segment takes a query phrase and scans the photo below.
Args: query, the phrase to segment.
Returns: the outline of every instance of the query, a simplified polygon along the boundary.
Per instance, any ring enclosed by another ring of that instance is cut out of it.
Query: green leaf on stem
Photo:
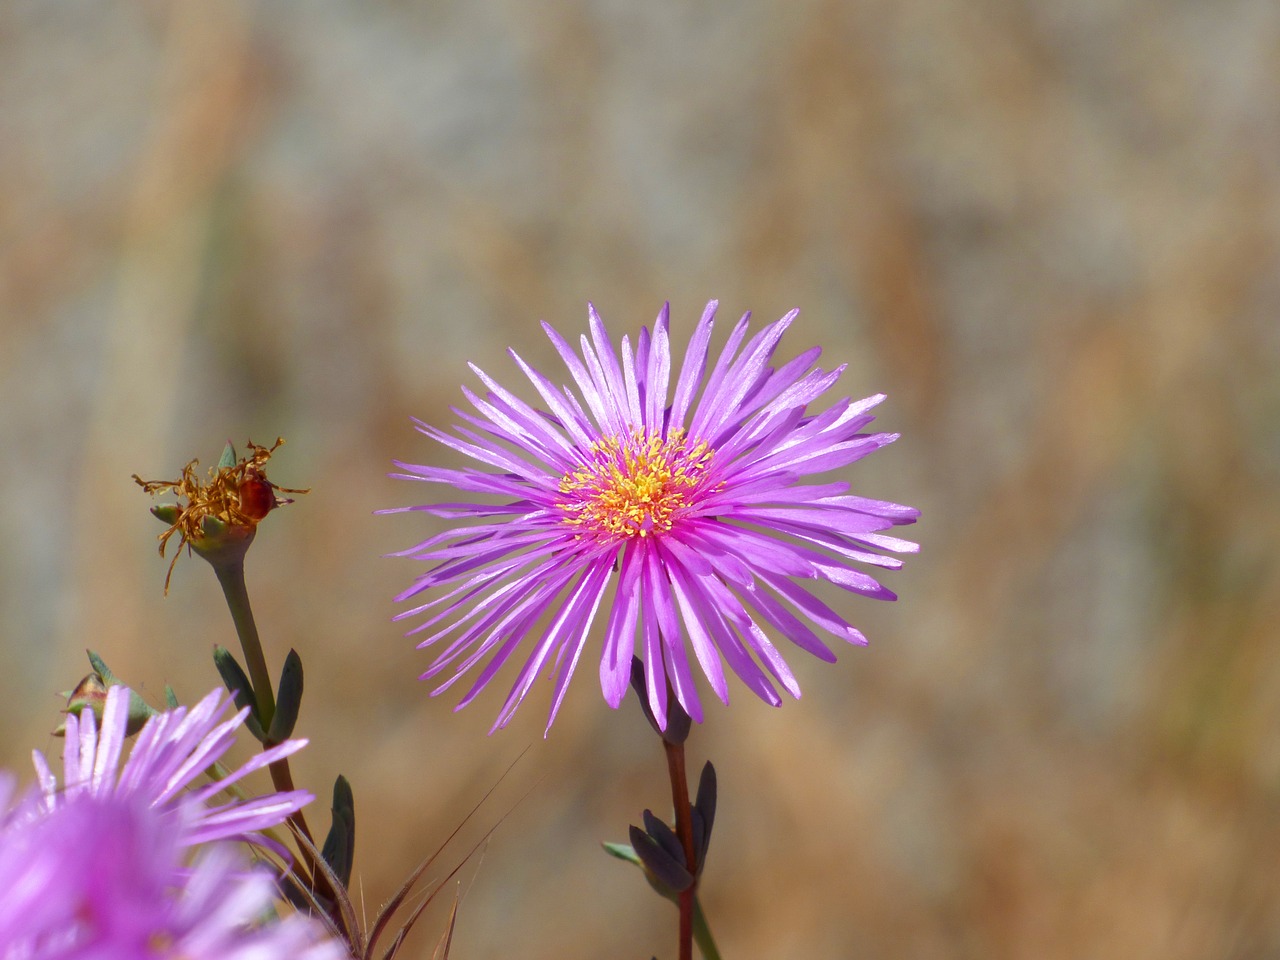
[[[348,887],[354,858],[355,820],[353,792],[346,778],[340,774],[334,783],[332,809],[332,825],[321,850],[322,857],[340,880],[344,888]]]
[[[284,663],[276,696],[276,707],[268,732],[268,740],[273,743],[280,743],[289,738],[295,727],[303,692],[303,669],[300,657],[294,649],[290,649]]]
[[[698,872],[700,873],[705,862],[715,818],[717,797],[717,777],[713,766],[709,760],[702,769],[696,800],[693,806],[693,821]]]
[[[231,652],[220,646],[215,646],[213,655],[215,664],[223,680],[224,684],[232,695],[237,708],[242,709],[248,706],[249,712],[244,719],[245,726],[255,738],[265,743],[267,738],[257,711],[257,701],[251,682]]]
[[[664,893],[668,890],[676,894],[688,889],[694,882],[693,876],[686,867],[665,850],[655,839],[639,827],[633,825],[628,829],[632,847],[640,858],[648,875],[657,882],[657,889]]]
[[[680,839],[669,825],[654,816],[650,810],[646,809],[643,813],[644,828],[646,833],[674,860],[683,866],[688,866]]]
[[[638,866],[643,866],[642,862],[634,850],[629,844],[625,844],[612,842],[603,842],[602,846],[606,853],[620,860],[631,863]]]
[[[694,902],[693,935],[704,960],[721,960],[718,950],[698,898],[695,893]],[[668,890],[661,889],[652,876],[644,869],[644,865],[640,858],[629,844],[605,842],[601,844],[606,853],[615,858],[635,865],[641,869],[652,888],[665,898],[674,902],[678,902],[678,895]]]

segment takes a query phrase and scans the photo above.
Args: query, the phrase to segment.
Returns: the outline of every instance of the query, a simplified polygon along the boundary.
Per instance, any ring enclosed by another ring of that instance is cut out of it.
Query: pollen
[[[609,437],[592,444],[585,465],[563,477],[559,486],[561,498],[557,505],[564,514],[564,522],[598,536],[627,539],[665,533],[696,503],[698,491],[702,489],[713,452],[705,442],[689,446],[682,431],[675,431],[665,438],[638,433],[625,437]]]

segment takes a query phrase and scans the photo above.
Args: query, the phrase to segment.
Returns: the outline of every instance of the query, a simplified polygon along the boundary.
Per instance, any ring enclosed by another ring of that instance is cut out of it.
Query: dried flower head
[[[250,455],[238,459],[229,441],[218,467],[208,471],[209,480],[203,482],[197,475],[198,460],[193,459],[184,467],[178,480],[144,480],[135,474],[132,478],[149,494],[168,492],[186,500],[185,504],[157,506],[152,512],[171,525],[159,537],[159,552],[163,558],[168,543],[175,533],[180,537],[179,549],[171,561],[165,584],[166,592],[182,546],[199,550],[210,537],[244,540],[252,536],[258,523],[274,508],[294,501],[278,494],[305,494],[310,490],[279,487],[267,479],[264,467],[272,455],[285,441],[278,437],[272,446],[266,447],[247,441]]]

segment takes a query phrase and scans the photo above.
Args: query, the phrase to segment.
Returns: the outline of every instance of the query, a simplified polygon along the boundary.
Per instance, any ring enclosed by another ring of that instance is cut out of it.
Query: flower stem
[[[679,894],[679,960],[692,960],[692,950],[697,881],[697,868],[693,838],[692,811],[689,798],[684,743],[671,743],[663,739],[671,783],[673,804],[675,812],[676,832],[684,851],[687,868],[694,877],[693,884]]]
[[[694,899],[693,930],[693,937],[698,946],[704,960],[721,960],[720,955],[699,900],[695,895]]]
[[[212,564],[222,589],[239,638],[256,700],[256,714],[264,729],[269,727],[275,711],[274,693],[245,584],[243,556]]]
[[[244,576],[243,552],[210,560],[221,586],[239,638],[256,700],[257,714],[263,729],[268,729],[276,709],[272,684],[249,599]],[[268,768],[274,788],[282,793],[295,790],[287,757],[269,764]],[[314,845],[314,840],[301,810],[290,815],[289,822]],[[304,860],[311,860],[304,847]],[[264,749],[274,744],[264,743]]]

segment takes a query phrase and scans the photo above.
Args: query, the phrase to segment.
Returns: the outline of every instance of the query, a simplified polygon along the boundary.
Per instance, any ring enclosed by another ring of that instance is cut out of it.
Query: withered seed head
[[[260,521],[273,509],[294,501],[278,494],[306,494],[309,490],[280,487],[266,479],[264,467],[274,451],[284,443],[279,437],[270,448],[247,441],[250,455],[237,459],[230,444],[220,466],[210,470],[208,482],[200,480],[195,472],[199,460],[193,459],[184,467],[178,480],[144,480],[135,474],[132,478],[148,493],[153,495],[168,491],[186,500],[185,504],[163,505],[153,508],[153,513],[171,525],[159,537],[159,552],[163,557],[169,541],[175,533],[180,537],[179,552],[174,554],[165,582],[166,593],[182,545],[198,549],[211,537],[211,529],[223,528],[226,535],[242,539],[253,532]]]

